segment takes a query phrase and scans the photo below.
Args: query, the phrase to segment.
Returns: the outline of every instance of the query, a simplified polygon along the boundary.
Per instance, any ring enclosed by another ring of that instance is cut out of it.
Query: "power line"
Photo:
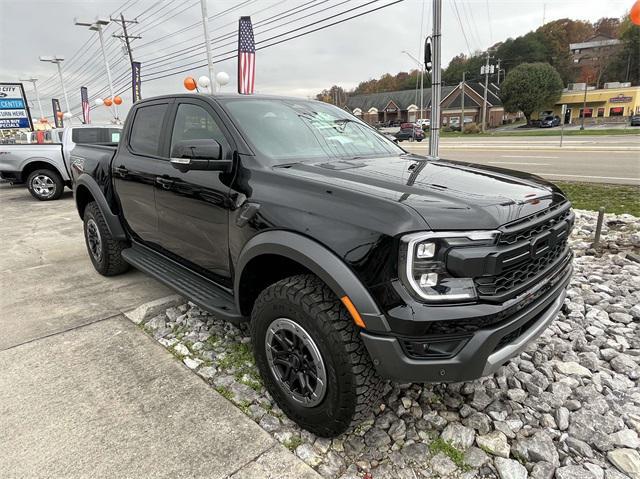
[[[256,50],[261,50],[298,38],[311,34],[316,32],[345,22],[391,6],[402,2],[405,0],[396,0],[392,2],[351,16],[316,28],[309,31],[300,33],[291,37],[282,39],[263,46],[257,47]],[[189,71],[195,68],[201,68],[207,65],[206,63],[196,66],[151,78],[144,78],[147,82],[172,76]],[[309,27],[307,25],[276,36],[257,43],[261,43],[275,39],[278,37],[287,35],[302,28]],[[235,58],[235,54],[221,59],[213,62],[214,63],[218,63]],[[309,25],[316,24],[327,20],[330,18],[335,18],[335,16],[330,17]],[[380,0],[373,0],[364,5],[375,3]]]
[[[461,31],[467,47],[469,54],[470,58],[472,56],[472,52],[470,46],[464,27],[462,23],[456,0],[452,0],[454,1],[452,3],[454,8],[454,12],[458,21]]]

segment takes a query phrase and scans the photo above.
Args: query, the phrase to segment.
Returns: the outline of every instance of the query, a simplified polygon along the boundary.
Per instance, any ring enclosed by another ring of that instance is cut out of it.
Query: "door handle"
[[[126,176],[129,172],[129,171],[126,167],[122,166],[117,166],[114,171],[121,176]]]
[[[156,177],[156,182],[166,189],[170,189],[171,185],[173,185],[174,182],[175,181],[160,177]]]

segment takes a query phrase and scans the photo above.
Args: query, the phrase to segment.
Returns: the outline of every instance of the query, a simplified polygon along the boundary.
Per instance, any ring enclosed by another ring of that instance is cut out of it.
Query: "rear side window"
[[[159,146],[161,137],[163,120],[168,104],[157,104],[153,105],[140,107],[136,112],[131,132],[131,136],[129,142],[130,146],[134,153],[139,154],[157,156],[159,151]]]
[[[72,130],[72,141],[75,143],[82,143],[93,144],[101,142],[101,128],[76,128]]]

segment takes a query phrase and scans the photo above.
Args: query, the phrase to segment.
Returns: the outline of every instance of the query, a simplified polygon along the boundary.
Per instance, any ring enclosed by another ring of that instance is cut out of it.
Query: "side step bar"
[[[137,269],[143,271],[184,296],[200,307],[219,318],[236,324],[246,320],[237,309],[233,297],[214,282],[190,270],[176,262],[148,248],[134,242],[132,247],[123,250],[121,254],[126,261]]]

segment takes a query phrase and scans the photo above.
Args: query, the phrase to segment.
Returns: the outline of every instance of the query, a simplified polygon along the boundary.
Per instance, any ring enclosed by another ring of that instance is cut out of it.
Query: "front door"
[[[164,147],[163,124],[168,118],[170,101],[165,100],[146,104],[136,109],[126,144],[121,145],[112,164],[112,176],[114,185],[123,215],[129,228],[136,237],[147,243],[155,243],[158,239],[157,216],[155,201],[155,190],[156,178],[160,171],[160,166],[166,159],[161,157],[160,153]]]
[[[162,170],[156,179],[156,204],[158,216],[159,244],[166,251],[205,270],[223,285],[230,285],[230,273],[228,244],[229,196],[232,173],[213,171],[190,171],[182,172],[171,165],[168,159],[162,163]],[[233,152],[229,135],[223,134],[223,126],[218,116],[208,103],[197,99],[185,99],[176,102],[173,118],[170,141],[167,151],[168,158],[175,142],[202,139],[213,139],[222,145],[223,157],[233,158]]]

